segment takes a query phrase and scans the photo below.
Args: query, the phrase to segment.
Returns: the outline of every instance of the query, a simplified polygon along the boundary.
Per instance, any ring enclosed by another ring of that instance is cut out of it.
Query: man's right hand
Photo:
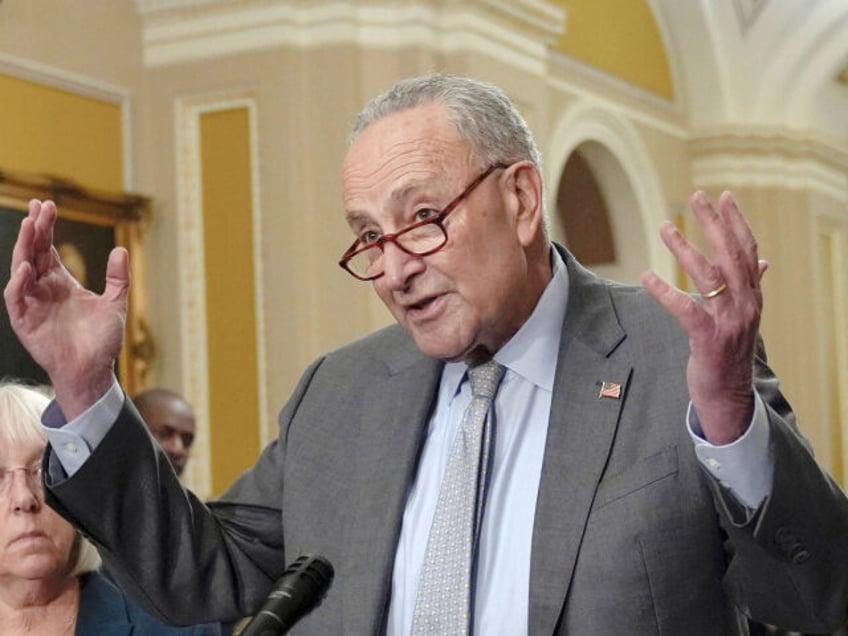
[[[102,396],[110,387],[114,378],[114,364],[123,344],[130,276],[127,250],[120,247],[114,249],[109,256],[104,294],[98,295],[82,287],[63,266],[53,243],[53,229],[58,214],[54,202],[33,200],[28,204],[28,216],[23,220],[13,251],[10,280],[3,293],[12,329],[33,358],[49,375],[58,402],[66,419],[74,419]]]

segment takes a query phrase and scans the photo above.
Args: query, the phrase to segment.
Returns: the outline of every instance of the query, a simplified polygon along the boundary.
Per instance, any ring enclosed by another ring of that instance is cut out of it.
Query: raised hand
[[[114,379],[114,364],[122,346],[130,280],[128,254],[124,248],[115,248],[109,256],[104,294],[98,295],[82,287],[63,266],[53,243],[53,230],[57,214],[56,205],[51,201],[31,200],[28,206],[28,216],[23,220],[13,251],[10,279],[3,294],[12,327],[21,342],[33,358],[49,375],[59,404],[66,418],[70,420],[80,414],[106,392]]]
[[[663,241],[700,291],[702,297],[696,298],[674,287],[653,272],[644,273],[642,283],[647,291],[674,316],[689,336],[690,354],[687,369],[688,388],[707,440],[715,444],[731,443],[746,431],[753,413],[753,364],[763,303],[760,280],[768,265],[759,259],[756,240],[748,223],[731,194],[725,191],[719,199],[717,212],[702,192],[696,192],[689,201],[712,251],[711,259],[686,239],[672,223],[666,221],[659,230]]]

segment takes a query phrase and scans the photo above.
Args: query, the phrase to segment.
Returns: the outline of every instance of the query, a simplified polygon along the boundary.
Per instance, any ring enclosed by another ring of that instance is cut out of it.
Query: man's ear
[[[507,199],[510,203],[510,211],[513,216],[513,221],[519,241],[526,247],[530,245],[538,238],[543,226],[543,193],[542,178],[536,165],[529,161],[522,161],[514,164],[509,167],[505,176],[504,187],[508,189]]]

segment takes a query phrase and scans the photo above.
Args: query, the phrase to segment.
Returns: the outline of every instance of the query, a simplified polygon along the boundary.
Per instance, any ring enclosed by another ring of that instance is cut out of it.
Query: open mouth
[[[408,309],[413,310],[421,310],[427,307],[436,300],[437,296],[435,296],[425,298],[418,302],[409,306]]]

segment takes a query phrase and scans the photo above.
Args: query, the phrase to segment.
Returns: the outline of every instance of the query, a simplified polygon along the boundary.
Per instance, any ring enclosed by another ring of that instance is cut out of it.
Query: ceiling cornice
[[[755,130],[747,127],[743,130],[730,128],[702,133],[694,137],[690,143],[693,159],[693,179],[699,187],[719,185],[732,187],[755,184],[763,187],[796,188],[819,192],[840,201],[848,201],[848,152],[843,148],[832,144],[823,139],[797,132],[793,133],[783,128],[776,129],[762,128]]]
[[[144,59],[147,66],[156,67],[283,47],[304,49],[337,45],[354,45],[367,48],[397,48],[409,46],[426,46],[443,53],[474,51],[488,54],[526,71],[541,75],[546,67],[550,46],[564,29],[565,11],[541,0],[422,0],[400,4],[386,0],[364,3],[336,2],[327,0],[134,0],[144,23]]]

